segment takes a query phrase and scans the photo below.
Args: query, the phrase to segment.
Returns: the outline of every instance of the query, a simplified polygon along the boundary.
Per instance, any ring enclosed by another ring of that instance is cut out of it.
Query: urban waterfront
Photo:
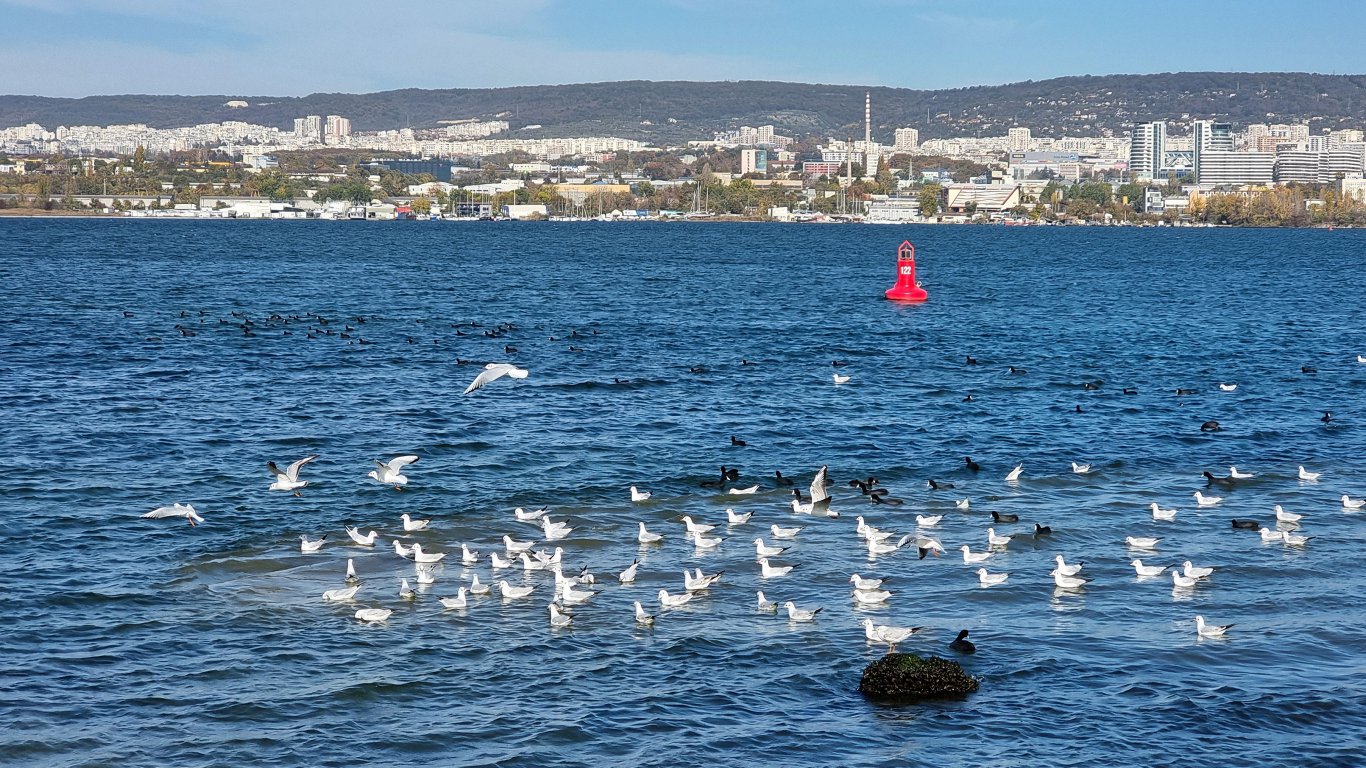
[[[1359,284],[1366,234],[1341,230],[1145,230],[1110,228],[696,226],[306,224],[16,218],[3,220],[5,448],[15,466],[0,482],[10,593],[0,751],[11,765],[610,765],[757,764],[1352,765],[1366,746],[1360,553],[1366,518],[1338,501],[1366,494],[1363,305]],[[899,650],[954,657],[982,684],[967,700],[889,707],[858,695],[859,672],[886,649],[864,641],[861,620],[925,628]],[[503,539],[542,539],[513,509],[545,506],[576,529],[560,544],[567,574],[588,567],[599,591],[563,630],[548,625],[549,575],[488,566]],[[776,469],[805,489],[821,465],[830,466],[837,519],[794,514]],[[901,239],[913,240],[929,302],[911,307],[884,301]],[[872,558],[855,532],[856,515],[885,530],[937,538],[948,552],[919,559],[914,546]],[[1020,519],[994,528],[1015,538],[984,565],[1010,579],[985,589],[957,548],[985,549],[993,511]],[[779,558],[791,575],[761,579],[751,543],[775,525],[805,527]],[[411,603],[397,594],[415,567],[392,550],[394,540],[450,555]],[[537,587],[526,601],[474,596],[461,611],[438,604],[473,577]],[[1134,576],[1132,558],[1170,567],[1188,559],[1216,571],[1192,590]],[[655,593],[681,591],[684,567],[725,576],[681,609],[661,610]],[[299,496],[269,490],[267,466],[315,454]],[[415,453],[402,493],[365,478],[375,459]],[[851,573],[890,578],[885,606],[855,607],[847,583]],[[822,611],[810,624],[755,610],[755,591]],[[531,373],[461,395],[487,361],[518,363]],[[1297,547],[1229,527],[1233,517],[1312,537]],[[1085,561],[1083,589],[1054,588],[1053,557]],[[872,475],[904,505],[872,505],[846,481]],[[700,550],[684,536],[683,515],[714,525],[719,547]],[[351,558],[363,583],[353,602],[324,603],[322,592],[341,587]],[[193,503],[204,523],[140,518],[171,502]],[[1224,640],[1196,638],[1194,615],[1234,626]],[[706,487],[722,465],[741,471],[725,488],[760,487],[752,496]],[[1208,489],[1201,471],[1226,477],[1232,465],[1256,477]],[[956,657],[946,645],[966,627],[979,651]],[[374,549],[352,544],[345,526],[380,532]],[[356,608],[395,609],[381,625],[357,622]],[[404,534],[400,514],[432,520],[430,530]],[[1160,537],[1155,551],[1134,552],[1125,536]],[[638,523],[666,536],[658,546],[637,543]],[[650,629],[632,619],[634,600],[658,617]],[[301,554],[299,538],[327,534],[318,553]],[[1149,504],[1178,508],[1175,521],[1153,520]],[[1225,498],[1214,508],[1196,507],[1195,490]],[[633,559],[641,561],[636,584],[616,583]],[[463,542],[482,557],[469,569],[458,563]],[[1273,504],[1305,518],[1278,526]],[[726,508],[754,517],[729,527]],[[918,530],[916,514],[944,517]],[[630,485],[654,494],[633,504]]]

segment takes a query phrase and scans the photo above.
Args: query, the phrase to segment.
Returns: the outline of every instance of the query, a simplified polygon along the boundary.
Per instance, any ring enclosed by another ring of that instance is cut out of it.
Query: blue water
[[[1366,743],[1366,656],[1361,559],[1366,513],[1346,513],[1337,497],[1366,495],[1365,367],[1364,232],[663,224],[620,225],[114,221],[0,219],[0,450],[0,540],[6,626],[0,634],[0,764],[28,766],[169,765],[977,765],[1359,765]],[[529,601],[472,598],[466,611],[443,611],[438,602],[476,572],[485,583],[502,535],[537,537],[511,508],[543,505],[576,528],[564,545],[567,570],[588,566],[601,590],[563,631],[548,627],[549,576],[503,570],[496,577],[538,586]],[[863,641],[862,618],[927,628],[900,649],[941,655],[958,629],[969,628],[980,652],[959,660],[982,684],[969,699],[900,707],[868,702],[856,691],[861,669],[885,650]],[[918,560],[912,547],[871,561],[854,532],[854,515],[901,534],[932,512],[949,555]],[[793,516],[774,469],[806,483],[822,463],[831,466],[840,520]],[[679,592],[683,567],[726,571],[720,585],[642,630],[631,619],[633,599],[658,613],[657,589]],[[930,303],[910,308],[882,301],[900,239],[913,238]],[[393,553],[394,536],[455,555],[414,603],[396,597],[414,567]],[[760,580],[751,542],[773,523],[807,526],[780,562],[798,566],[787,578]],[[1021,516],[996,530],[1019,535],[986,566],[1011,578],[984,590],[956,548],[984,549],[990,510]],[[1134,577],[1130,558],[1215,566],[1213,577],[1192,591]],[[1263,542],[1228,519],[1272,520],[1274,503],[1304,515],[1305,548]],[[313,454],[301,497],[270,491],[265,464]],[[853,572],[889,577],[894,596],[884,608],[854,609],[847,580]],[[373,459],[418,453],[402,494],[365,479]],[[524,363],[532,375],[461,396],[482,361]],[[1258,474],[1199,510],[1191,494],[1232,465]],[[812,625],[754,611],[755,591],[823,611]],[[1055,553],[1086,562],[1084,590],[1056,592],[1048,574]],[[682,537],[682,514],[717,524],[721,549],[700,554]],[[761,493],[726,497],[698,485],[732,465]],[[905,505],[872,506],[844,483],[872,473]],[[365,581],[354,603],[323,603],[321,592],[338,587],[350,557]],[[207,523],[140,519],[142,512],[176,501],[194,503]],[[1236,625],[1225,640],[1197,640],[1194,615]],[[361,606],[395,609],[385,625],[361,625],[351,615]],[[349,544],[346,523],[381,532],[374,550]],[[1128,551],[1125,535],[1161,536],[1157,553]],[[400,513],[433,519],[431,531],[403,536]],[[641,559],[639,583],[620,587],[610,575]],[[640,520],[667,539],[646,549],[634,542]],[[310,313],[327,317],[335,335],[309,339]],[[728,530],[724,508],[754,511],[752,523]],[[1151,501],[1180,508],[1175,522],[1152,521]],[[299,553],[299,535],[329,537],[318,554]],[[461,541],[483,554],[475,569],[458,566]],[[628,485],[653,490],[651,502],[631,504]],[[1317,484],[1297,481],[1299,464],[1323,474]],[[503,322],[517,326],[502,339],[482,335]],[[1032,539],[1034,522],[1052,526],[1052,538]],[[1017,486],[1002,480],[1016,463],[1025,467]],[[1072,474],[1072,461],[1094,463],[1093,475]],[[834,359],[852,381],[833,386]],[[958,486],[931,492],[928,478]]]

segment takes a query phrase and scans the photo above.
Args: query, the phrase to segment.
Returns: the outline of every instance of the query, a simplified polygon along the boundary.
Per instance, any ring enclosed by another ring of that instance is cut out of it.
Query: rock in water
[[[860,692],[868,696],[886,699],[909,700],[946,697],[961,697],[978,689],[979,681],[965,673],[957,662],[937,657],[922,658],[913,654],[889,653],[865,668],[859,686]]]

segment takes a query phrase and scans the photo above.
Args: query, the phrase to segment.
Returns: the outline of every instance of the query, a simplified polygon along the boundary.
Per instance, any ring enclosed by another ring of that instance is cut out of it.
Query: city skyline
[[[740,10],[714,0],[676,0],[634,7],[606,0],[530,0],[515,4],[450,3],[378,20],[369,5],[343,0],[325,9],[248,0],[230,5],[129,0],[114,10],[90,0],[0,0],[9,28],[24,30],[0,50],[0,94],[64,97],[127,93],[295,96],[327,92],[361,93],[408,88],[470,88],[624,80],[779,80],[929,89],[987,85],[1072,75],[1188,71],[1295,71],[1344,74],[1366,72],[1366,53],[1356,43],[1353,32],[1366,22],[1366,6],[1334,8],[1334,23],[1285,15],[1283,5],[1266,2],[1192,4],[1155,1],[1144,6],[1144,14],[1162,33],[1137,38],[1131,7],[1061,2],[1042,7],[993,1],[951,12],[921,0],[871,0],[838,8],[799,0],[782,4],[763,0]]]

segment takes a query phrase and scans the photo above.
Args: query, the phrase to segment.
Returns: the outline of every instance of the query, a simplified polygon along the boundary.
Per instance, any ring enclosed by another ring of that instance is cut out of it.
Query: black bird
[[[746,359],[741,359],[741,366],[750,366],[757,364]]]
[[[966,654],[973,654],[976,650],[975,645],[967,639],[969,631],[965,629],[960,631],[955,640],[948,644],[948,647],[955,652]]]
[[[1201,473],[1206,479],[1206,487],[1217,485],[1222,488],[1232,488],[1235,484],[1235,480],[1232,476],[1224,477],[1217,477],[1207,470]]]
[[[951,483],[940,483],[931,478],[928,482],[928,486],[933,490],[953,489],[955,486]]]
[[[969,355],[965,359],[965,364],[970,365],[975,365],[979,362],[976,359]]]
[[[123,311],[123,313],[122,313],[125,318],[129,318],[134,317],[134,313],[130,311]]]
[[[974,402],[974,398],[972,394],[969,394],[963,398],[962,402]]]
[[[1203,432],[1212,432],[1221,431],[1222,427],[1216,420],[1210,420],[1201,424],[1200,429]]]
[[[1022,375],[1029,373],[1025,368],[1017,368],[1011,365],[1008,369],[1009,374]]]
[[[881,494],[882,493],[872,492],[868,497],[870,502],[877,504],[900,505],[904,503],[902,500]]]
[[[730,439],[731,445],[738,447],[743,447],[747,446],[747,442],[736,437],[732,435]]]
[[[1307,374],[1315,374],[1318,372],[1316,368],[1307,365],[1301,367],[1301,372]]]
[[[1175,395],[1180,396],[1193,395],[1197,393],[1197,390],[1193,389],[1181,388],[1175,389]]]
[[[1083,411],[1082,407],[1079,404],[1075,406],[1074,411],[1076,413],[1082,413]]]
[[[1326,424],[1331,422],[1334,417],[1330,411],[1325,411],[1320,421]]]
[[[977,472],[981,469],[980,465],[969,457],[964,457],[964,461],[967,468],[968,469],[973,472]]]
[[[504,352],[509,354],[518,352],[518,349],[516,347],[509,345],[504,345]]]
[[[848,362],[843,360],[835,360],[831,363],[833,367],[843,367],[848,365]]]
[[[1042,525],[1035,523],[1034,535],[1036,538],[1042,536],[1051,535],[1052,531],[1051,527]]]
[[[792,480],[783,476],[780,471],[775,470],[774,474],[777,485],[786,487],[795,484]]]
[[[1099,385],[1094,383],[1086,382],[1082,384],[1084,390],[1092,391],[1100,389]]]
[[[568,345],[568,351],[573,352],[583,352],[584,348],[572,345]]]
[[[705,373],[705,368],[701,366],[694,366],[689,368],[689,373],[696,374],[700,374]]]
[[[1134,395],[1138,394],[1137,390],[1133,388],[1125,387],[1127,388],[1123,388],[1122,393],[1126,395]]]
[[[701,484],[702,487],[721,487],[729,479],[727,467],[723,466],[720,467],[720,479],[704,481]]]
[[[991,512],[994,523],[1014,523],[1019,521],[1018,514],[1010,513],[1003,514],[995,511]]]
[[[738,468],[727,468],[723,466],[722,471],[723,478],[727,480],[733,481],[738,479],[740,475],[740,472]]]
[[[1257,520],[1242,520],[1234,518],[1236,519],[1232,519],[1232,528],[1236,529],[1259,530],[1262,526]]]

